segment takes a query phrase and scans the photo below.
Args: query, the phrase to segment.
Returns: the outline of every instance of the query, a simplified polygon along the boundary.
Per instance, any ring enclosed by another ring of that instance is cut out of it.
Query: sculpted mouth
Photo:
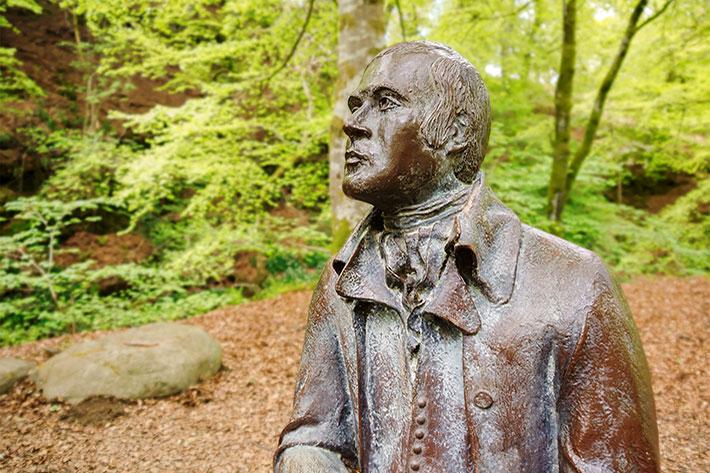
[[[353,149],[348,149],[345,153],[345,161],[346,165],[351,166],[356,166],[362,164],[368,160],[368,156],[363,153]]]

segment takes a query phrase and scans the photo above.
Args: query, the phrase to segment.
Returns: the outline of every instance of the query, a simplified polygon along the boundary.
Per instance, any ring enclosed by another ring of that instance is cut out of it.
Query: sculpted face
[[[425,201],[440,185],[440,181],[445,171],[445,160],[427,146],[420,132],[420,127],[430,99],[424,93],[428,83],[428,70],[435,57],[423,54],[390,54],[376,59],[367,67],[357,90],[349,98],[348,105],[352,114],[344,126],[344,131],[350,139],[346,148],[343,190],[349,197],[369,203],[383,210],[391,210]]]

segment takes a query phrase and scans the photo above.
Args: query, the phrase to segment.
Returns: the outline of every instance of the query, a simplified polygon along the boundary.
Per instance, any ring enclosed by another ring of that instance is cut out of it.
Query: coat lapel
[[[376,234],[372,227],[379,218],[379,213],[374,209],[353,233],[351,237],[333,261],[334,269],[341,274],[335,284],[335,291],[343,298],[363,300],[383,304],[401,312],[401,304],[386,284],[385,265],[378,248],[379,243]]]
[[[451,258],[448,258],[439,282],[432,291],[429,301],[424,306],[424,312],[431,314],[448,321],[459,329],[466,335],[474,335],[480,328],[481,322],[473,297]]]

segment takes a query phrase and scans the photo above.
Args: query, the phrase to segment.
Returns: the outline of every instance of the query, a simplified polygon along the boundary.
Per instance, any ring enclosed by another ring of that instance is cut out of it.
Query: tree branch
[[[309,0],[308,9],[305,20],[299,33],[289,53],[278,68],[275,69],[267,78],[265,82],[268,82],[285,68],[293,57],[306,31],[312,15],[314,7],[315,0]]]
[[[475,17],[470,20],[472,20],[470,25],[463,34],[464,38],[468,36],[471,30],[478,22],[487,21],[497,20],[517,15],[528,8],[532,3],[533,0],[529,0],[529,1],[525,3],[511,12],[498,14],[484,17]],[[474,6],[469,8],[464,8],[457,10],[453,10],[453,13],[461,14],[471,10]]]
[[[641,23],[636,27],[635,32],[636,33],[648,24],[656,19],[665,12],[674,1],[675,0],[667,0],[665,4],[661,8],[648,18]]]
[[[513,10],[508,12],[495,14],[487,16],[475,16],[470,20],[477,21],[485,21],[496,20],[518,15],[529,7],[533,2],[533,0],[530,0],[525,3],[519,6]],[[457,9],[453,9],[449,12],[459,15],[466,13],[473,10],[477,10],[480,8],[477,6],[475,7],[469,7]]]

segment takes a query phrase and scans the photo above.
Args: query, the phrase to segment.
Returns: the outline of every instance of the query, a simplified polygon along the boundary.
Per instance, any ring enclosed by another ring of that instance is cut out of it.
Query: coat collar
[[[480,319],[467,284],[476,284],[490,301],[496,304],[504,304],[510,299],[513,290],[521,233],[521,223],[515,214],[501,203],[483,182],[483,177],[481,172],[471,187],[469,199],[454,221],[454,258],[448,258],[440,280],[429,296],[423,310],[448,321],[468,334],[475,334],[480,326]],[[380,303],[401,311],[403,306],[386,284],[384,263],[381,257],[376,236],[382,225],[380,212],[374,209],[356,228],[351,236],[333,260],[333,267],[339,276],[335,286],[336,292],[343,298]]]

